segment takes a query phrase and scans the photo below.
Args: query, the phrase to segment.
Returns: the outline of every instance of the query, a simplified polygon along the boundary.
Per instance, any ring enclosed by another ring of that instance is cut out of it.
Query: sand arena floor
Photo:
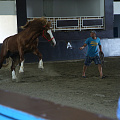
[[[38,63],[25,64],[24,67],[24,73],[18,73],[18,67],[16,71],[18,79],[19,82],[12,82],[11,79],[11,74],[10,70],[2,68],[0,71],[0,89],[7,90],[11,91],[38,98],[50,101],[64,105],[85,110],[90,111],[94,113],[101,114],[108,117],[117,119],[116,118],[116,112],[118,103],[118,99],[120,95],[120,57],[112,57],[110,58],[105,58],[105,65],[103,68],[104,75],[106,75],[106,79],[101,79],[100,80],[97,66],[92,63],[90,67],[87,69],[87,73],[86,74],[87,78],[82,78],[81,76],[84,60],[63,61],[57,62],[45,62],[44,65],[44,70],[41,71],[38,67]]]

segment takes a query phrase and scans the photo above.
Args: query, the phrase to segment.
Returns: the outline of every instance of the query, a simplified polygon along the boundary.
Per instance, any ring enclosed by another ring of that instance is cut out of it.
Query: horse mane
[[[43,27],[50,28],[51,24],[51,22],[49,22],[43,17],[41,18],[35,18],[31,21],[28,21],[25,25],[20,27],[21,29],[25,29],[29,27],[32,28],[39,28]]]

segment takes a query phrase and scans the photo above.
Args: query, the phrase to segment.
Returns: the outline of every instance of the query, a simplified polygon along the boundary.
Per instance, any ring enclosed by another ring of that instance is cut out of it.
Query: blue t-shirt
[[[88,45],[88,49],[86,57],[87,56],[93,57],[98,56],[98,45],[101,45],[100,40],[101,39],[97,37],[97,39],[92,39],[94,38],[90,37],[85,41],[85,45],[86,43]]]

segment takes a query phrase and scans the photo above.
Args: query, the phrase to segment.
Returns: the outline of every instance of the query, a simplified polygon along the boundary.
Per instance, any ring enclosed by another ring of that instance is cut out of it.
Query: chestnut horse
[[[43,70],[43,65],[42,56],[37,47],[38,47],[38,43],[39,39],[38,38],[39,36],[43,36],[48,42],[52,43],[53,46],[57,45],[56,44],[56,42],[52,34],[52,32],[50,28],[51,26],[51,22],[49,22],[44,18],[37,18],[32,21],[27,22],[24,26],[22,26],[20,27],[24,30],[19,33],[9,37],[4,40],[2,46],[0,56],[0,70],[2,66],[5,59],[11,57],[12,59],[12,64],[11,68],[12,74],[12,79],[16,79],[15,68],[20,62],[21,64],[19,72],[24,72],[23,68],[24,58],[24,54],[27,53],[31,52],[39,57],[39,63],[38,68],[42,68]]]

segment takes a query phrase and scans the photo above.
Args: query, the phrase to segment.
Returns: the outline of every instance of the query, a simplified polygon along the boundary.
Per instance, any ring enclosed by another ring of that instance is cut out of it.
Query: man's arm
[[[87,45],[88,44],[84,44],[83,46],[79,48],[80,50],[84,49]]]
[[[99,45],[100,52],[102,52],[102,47],[103,46]]]

